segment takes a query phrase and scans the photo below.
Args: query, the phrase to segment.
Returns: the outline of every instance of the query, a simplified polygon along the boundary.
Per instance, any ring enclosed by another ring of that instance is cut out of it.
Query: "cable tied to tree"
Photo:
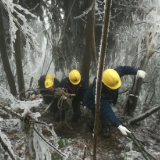
[[[54,94],[54,97],[59,99],[58,100],[57,106],[59,110],[64,110],[68,108],[71,108],[72,106],[72,95],[68,93],[67,92],[64,88],[57,88]]]

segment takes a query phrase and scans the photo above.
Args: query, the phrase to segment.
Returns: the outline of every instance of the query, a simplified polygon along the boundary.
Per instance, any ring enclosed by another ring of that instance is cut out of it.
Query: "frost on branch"
[[[16,37],[16,32],[19,28],[22,32],[25,38],[29,39],[29,44],[37,51],[39,50],[38,43],[36,41],[37,34],[34,32],[32,28],[28,25],[26,17],[21,13],[23,13],[29,15],[33,18],[36,18],[36,16],[31,13],[27,10],[23,8],[19,5],[18,4],[14,4],[12,0],[0,0],[0,1],[2,5],[8,13],[9,19],[9,29],[11,40],[11,45],[12,53],[14,53],[14,47],[13,45],[15,41]],[[16,14],[16,18],[15,16]],[[16,27],[18,26],[18,28]]]
[[[16,160],[14,153],[12,148],[11,143],[7,136],[2,132],[1,131],[0,129],[0,141],[2,148],[6,148],[5,149],[8,153],[12,159],[12,160]],[[4,157],[3,157],[1,154],[2,157],[0,158],[6,158]]]
[[[10,93],[5,89],[1,87],[0,88],[0,103],[8,106],[12,108],[13,110],[20,109],[25,111],[34,107],[38,107],[41,104],[42,100],[42,99],[37,100],[33,101],[22,101],[18,100]]]
[[[40,116],[40,112],[33,113],[30,109],[34,107],[38,107],[40,105],[41,101],[42,100],[38,100],[29,102],[19,101],[12,96],[8,91],[2,88],[0,88],[0,110],[4,112],[6,112],[10,115],[9,119],[1,118],[0,117],[0,148],[2,148],[4,154],[6,151],[8,158],[14,160],[18,159],[33,160],[39,160],[39,159],[43,160],[48,159],[46,160],[51,160],[51,156],[53,152],[59,154],[62,158],[66,159],[67,155],[62,153],[58,148],[59,146],[57,140],[58,139],[53,127],[53,126],[41,121],[37,121]],[[1,156],[1,160],[5,160],[5,155]],[[17,113],[19,110],[20,108],[23,113]],[[48,135],[44,134],[44,129],[48,134]],[[17,112],[13,111],[16,110]],[[1,132],[2,129],[3,132]],[[52,142],[49,141],[52,140]]]
[[[51,160],[51,154],[53,151],[57,152],[60,156],[66,158],[66,155],[64,154],[58,149],[57,136],[54,130],[53,126],[41,121],[37,121],[40,116],[40,112],[33,113],[30,109],[34,107],[39,107],[41,100],[29,101],[20,101],[18,100],[14,97],[6,90],[0,87],[0,111],[1,111],[5,112],[10,115],[9,119],[4,118],[0,118],[0,136],[1,134],[0,141],[1,147],[4,152],[2,153],[6,152],[9,157],[13,160],[17,159],[16,156],[19,159],[32,160],[30,159],[37,160],[41,159],[43,160],[48,159],[46,160]],[[44,128],[49,134],[49,136],[44,135],[43,132]],[[2,156],[0,159],[5,160],[5,156]],[[22,113],[17,113],[19,110],[24,112],[21,114]],[[52,139],[52,143],[48,142]],[[3,116],[2,112],[1,113],[2,117]],[[13,111],[16,110],[17,112]],[[1,132],[2,129],[3,132]]]

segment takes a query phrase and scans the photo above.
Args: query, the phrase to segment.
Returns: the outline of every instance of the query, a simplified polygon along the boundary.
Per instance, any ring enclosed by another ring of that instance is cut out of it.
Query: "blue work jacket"
[[[85,92],[88,90],[88,86],[82,77],[81,80],[79,83],[80,84],[74,85],[70,82],[70,81],[68,77],[67,77],[61,81],[59,85],[59,87],[64,88],[66,88],[68,93],[73,94],[75,94],[75,96],[73,96],[73,100],[74,102],[78,102],[83,101],[83,97]]]
[[[100,117],[101,119],[109,122],[113,125],[117,127],[121,124],[115,115],[110,105],[111,103],[116,104],[116,103],[118,96],[118,89],[114,90],[110,90],[102,83],[101,95],[100,106]],[[92,111],[93,117],[95,113],[95,89],[96,83],[95,78],[93,83],[89,88],[87,92],[85,94],[83,100],[84,105]],[[114,69],[119,75],[121,77],[125,75],[136,75],[138,70],[133,67],[127,66],[121,66]]]

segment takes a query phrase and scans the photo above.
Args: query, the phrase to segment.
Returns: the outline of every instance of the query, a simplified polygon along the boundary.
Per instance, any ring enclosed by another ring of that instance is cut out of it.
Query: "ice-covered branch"
[[[7,152],[12,160],[16,160],[15,156],[12,149],[11,150],[10,144],[11,146],[10,142],[6,136],[7,135],[4,135],[1,131],[0,129],[0,143],[4,150],[7,151]],[[6,141],[6,142],[5,143],[5,141]]]
[[[12,108],[6,107],[0,104],[0,108],[1,108],[6,111],[6,112],[11,114],[12,115],[17,117],[22,120],[24,118],[22,116],[12,110],[10,109]]]
[[[11,107],[14,111],[15,110],[19,108],[24,110],[27,109],[25,108],[30,109],[34,107],[37,107],[41,104],[42,100],[40,99],[41,100],[27,101],[22,101],[18,100],[9,92],[5,89],[1,87],[0,88],[0,100],[1,104],[4,104]]]
[[[90,12],[92,10],[93,4],[85,11],[83,11],[83,12],[81,15],[74,17],[74,19],[78,19],[83,17],[89,13],[87,12]]]
[[[64,154],[54,146],[45,139],[45,137],[40,134],[35,127],[33,128],[36,133],[50,146],[51,147],[60,155],[63,157],[68,157]]]
[[[35,39],[37,36],[35,32],[33,31],[32,27],[31,27],[27,24],[27,20],[24,15],[23,15],[19,12],[15,9],[17,9],[24,12],[24,13],[33,17],[36,18],[36,16],[31,13],[27,10],[21,7],[20,5],[16,4],[15,4],[11,1],[13,0],[9,1],[0,0],[0,1],[2,5],[8,13],[10,24],[11,40],[12,44],[14,42],[16,37],[15,34],[17,30],[17,27],[14,25],[16,24],[22,32],[23,34],[28,40],[30,44],[36,51],[40,52],[39,49],[37,41]],[[22,23],[21,25],[18,20],[19,18]],[[16,14],[17,18],[13,15],[14,14]]]

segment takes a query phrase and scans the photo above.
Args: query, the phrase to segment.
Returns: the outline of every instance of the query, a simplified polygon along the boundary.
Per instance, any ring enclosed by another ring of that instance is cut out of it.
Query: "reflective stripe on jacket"
[[[83,100],[83,96],[84,94],[88,89],[88,87],[83,78],[81,78],[81,80],[79,84],[78,85],[74,85],[71,83],[70,82],[68,77],[64,79],[60,82],[59,87],[64,88],[66,88],[68,92],[68,93],[77,95],[73,97],[73,101],[75,101],[79,102]]]

